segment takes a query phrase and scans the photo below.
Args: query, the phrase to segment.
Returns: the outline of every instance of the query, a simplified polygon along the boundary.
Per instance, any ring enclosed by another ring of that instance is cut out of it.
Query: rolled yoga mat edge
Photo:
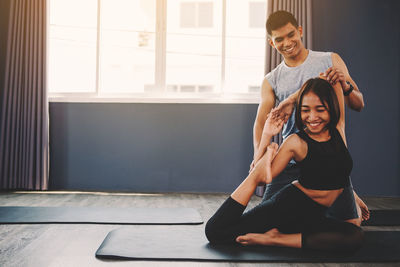
[[[370,218],[368,221],[364,221],[361,226],[395,226],[400,225],[400,210],[396,209],[390,209],[388,210],[370,210]]]
[[[78,224],[114,224],[157,225],[172,225],[187,224],[194,225],[204,223],[198,211],[192,208],[131,208],[109,207],[37,207],[15,206],[2,206],[0,209],[0,224]]]

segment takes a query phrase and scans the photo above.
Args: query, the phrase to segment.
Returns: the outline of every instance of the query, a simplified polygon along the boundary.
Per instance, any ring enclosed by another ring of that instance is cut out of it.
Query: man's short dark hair
[[[330,83],[323,79],[319,78],[311,78],[305,82],[300,91],[296,102],[295,123],[299,130],[304,130],[305,126],[302,121],[301,116],[301,107],[303,100],[304,96],[310,92],[312,92],[318,96],[323,106],[327,109],[330,116],[330,120],[327,126],[330,130],[335,129],[341,116],[340,112],[339,103],[335,91]]]
[[[272,13],[268,18],[266,24],[267,32],[269,36],[271,36],[273,30],[276,30],[284,26],[289,23],[291,23],[294,27],[298,28],[298,23],[295,17],[289,12],[282,10]]]

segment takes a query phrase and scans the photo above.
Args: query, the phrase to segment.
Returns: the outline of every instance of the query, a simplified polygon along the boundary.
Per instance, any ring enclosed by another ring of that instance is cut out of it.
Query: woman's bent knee
[[[218,230],[213,223],[209,220],[206,225],[205,230],[205,234],[207,238],[210,243],[217,243],[219,240],[218,234]]]
[[[205,234],[207,238],[210,243],[224,243],[231,242],[234,237],[227,235],[226,231],[225,231],[219,227],[216,227],[214,223],[209,220],[206,225],[205,230]]]

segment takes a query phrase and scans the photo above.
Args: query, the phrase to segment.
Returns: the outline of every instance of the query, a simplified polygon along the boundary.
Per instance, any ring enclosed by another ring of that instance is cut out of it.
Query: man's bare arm
[[[262,133],[265,123],[267,116],[271,110],[275,105],[275,95],[273,89],[265,77],[261,87],[261,99],[260,103],[258,107],[257,114],[254,125],[253,130],[253,138],[254,154],[253,156],[257,154],[261,140]],[[254,166],[254,162],[251,163],[250,170]]]
[[[332,67],[328,69],[325,73],[327,80],[333,83],[339,82],[341,83],[343,92],[350,90],[350,85],[346,84],[346,81],[350,82],[354,88],[352,92],[347,96],[345,96],[345,102],[347,106],[356,111],[360,111],[364,108],[364,103],[363,96],[359,89],[357,85],[351,77],[348,70],[346,65],[340,56],[336,53],[332,53]]]
[[[327,80],[333,83],[340,82],[342,87],[343,93],[349,90],[350,85],[346,84],[346,81],[350,82],[354,88],[352,92],[348,96],[344,96],[345,102],[350,108],[356,111],[360,111],[364,108],[364,103],[363,96],[354,80],[350,76],[346,65],[339,55],[335,53],[332,53],[332,62],[333,66],[327,69],[324,74],[327,78]],[[292,94],[286,99],[280,103],[276,112],[275,116],[285,116],[285,121],[287,121],[293,111],[294,107],[299,91],[299,90]]]

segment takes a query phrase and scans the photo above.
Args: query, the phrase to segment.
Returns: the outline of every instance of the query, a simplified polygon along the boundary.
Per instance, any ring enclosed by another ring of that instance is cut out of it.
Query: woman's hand
[[[273,108],[268,116],[263,129],[263,134],[265,134],[269,136],[273,136],[278,134],[281,130],[285,121],[285,118],[283,117],[277,116],[276,113],[277,108]]]
[[[294,110],[295,105],[295,101],[289,97],[281,102],[278,106],[271,111],[271,113],[274,117],[278,117],[283,119],[285,123],[288,121]]]

